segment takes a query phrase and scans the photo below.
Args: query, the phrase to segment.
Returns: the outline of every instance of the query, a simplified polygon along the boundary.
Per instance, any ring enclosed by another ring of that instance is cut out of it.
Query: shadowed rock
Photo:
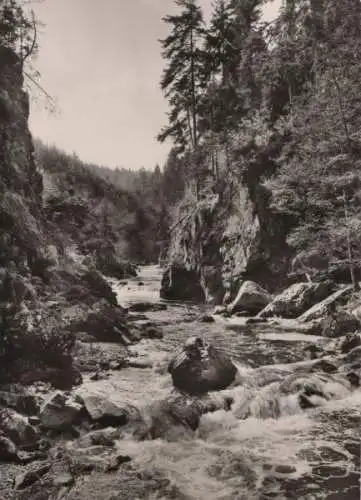
[[[234,381],[237,370],[231,359],[211,345],[206,344],[200,337],[192,337],[187,340],[182,351],[172,359],[168,367],[168,371],[172,377],[174,387],[189,394],[203,394],[209,391],[221,390],[226,388]]]

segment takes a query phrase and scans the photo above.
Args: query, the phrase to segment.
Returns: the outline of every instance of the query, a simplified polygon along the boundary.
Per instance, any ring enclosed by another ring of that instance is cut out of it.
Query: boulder
[[[91,269],[84,273],[81,278],[82,283],[90,292],[94,297],[103,298],[110,302],[112,305],[117,305],[116,295],[113,291],[112,288],[100,272],[94,269]]]
[[[15,444],[8,438],[0,435],[0,462],[18,462],[19,460],[18,450]]]
[[[63,392],[58,391],[47,399],[43,404],[40,410],[40,421],[43,426],[48,429],[63,430],[71,426],[79,415],[83,408],[83,405],[70,396],[66,396]]]
[[[0,410],[0,429],[4,435],[10,439],[17,445],[28,445],[33,444],[38,440],[38,435],[36,430],[29,422],[27,418],[13,410],[8,408],[3,408],[5,409]]]
[[[252,314],[256,314],[258,313],[269,304],[272,299],[272,297],[268,292],[255,282],[249,281],[245,281],[242,285],[236,297],[232,303],[227,307],[227,311],[232,314],[239,312],[244,312]]]
[[[297,283],[292,285],[283,292],[275,297],[258,315],[259,317],[264,318],[275,316],[286,318],[295,318],[317,303],[323,300],[329,296],[332,290],[332,285],[328,282],[322,282],[320,283]]]
[[[341,346],[340,344],[340,349],[342,354],[346,354],[353,350],[355,348],[361,346],[361,335],[358,333],[353,333],[346,335],[346,337],[342,339]]]
[[[36,415],[38,411],[39,407],[38,398],[34,395],[27,392],[22,386],[16,384],[12,384],[4,387],[0,390],[0,405],[8,407],[13,409],[23,414],[29,415]]]
[[[97,395],[84,395],[82,397],[84,404],[86,410],[92,420],[98,422],[106,427],[111,426],[118,427],[127,424],[129,420],[129,413],[126,406],[119,406],[105,398]]]
[[[27,488],[33,484],[50,471],[51,467],[51,463],[43,463],[35,466],[31,469],[23,473],[16,476],[14,486],[16,490],[19,490]]]
[[[128,309],[131,312],[141,312],[139,313],[150,311],[154,312],[157,311],[162,311],[167,309],[167,305],[166,304],[156,303],[142,302],[140,303],[136,303],[129,306]]]
[[[172,265],[164,272],[161,284],[160,297],[167,300],[191,301],[195,302],[204,303],[206,299],[205,293],[200,282],[200,277],[195,270],[189,270],[184,267],[176,265]]]
[[[187,340],[182,351],[171,360],[168,367],[168,371],[172,377],[174,387],[188,394],[203,394],[209,391],[213,391],[225,389],[234,381],[237,371],[236,367],[228,356],[223,353],[212,346],[207,344],[200,337],[192,337]]]
[[[127,324],[127,314],[123,307],[111,305],[104,298],[85,310],[79,310],[78,315],[73,318],[70,325],[70,331],[74,333],[79,332],[86,333],[101,342],[117,342],[124,344],[123,334],[128,338],[130,334]]]
[[[356,317],[351,314],[344,311],[340,311],[323,319],[321,323],[322,331],[322,335],[329,338],[335,338],[343,336],[350,333],[354,333],[360,326],[360,322]]]
[[[193,397],[183,394],[177,392],[173,392],[165,398],[159,401],[154,402],[145,409],[148,426],[146,427],[147,436],[152,439],[156,439],[161,438],[171,440],[179,438],[180,433],[195,431],[199,427],[201,416],[204,414],[221,410],[229,411],[233,402],[228,396],[212,394],[206,394],[201,396]]]
[[[344,303],[351,295],[353,291],[353,287],[351,286],[346,286],[338,290],[322,301],[316,304],[301,315],[298,319],[302,322],[306,322],[319,319],[325,317],[329,313],[330,309],[334,309],[338,305]]]

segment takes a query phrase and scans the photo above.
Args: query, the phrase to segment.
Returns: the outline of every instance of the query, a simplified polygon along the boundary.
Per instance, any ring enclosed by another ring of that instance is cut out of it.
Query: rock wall
[[[11,261],[13,269],[22,274],[31,273],[34,267],[39,267],[38,264],[44,253],[44,239],[39,222],[41,218],[41,206],[42,178],[36,168],[34,160],[32,139],[28,129],[29,103],[28,95],[23,91],[23,80],[21,63],[16,55],[8,49],[0,47],[0,267],[7,267]]]
[[[255,281],[270,291],[278,291],[289,283],[287,276],[291,253],[286,241],[286,228],[282,220],[269,209],[269,193],[259,182],[247,185],[239,184],[232,194],[212,195],[198,202],[184,202],[178,214],[178,222],[173,226],[172,237],[168,257],[169,262],[196,272],[198,279],[204,290],[207,302],[220,303],[227,293],[228,299],[234,298],[242,281],[247,280]]]

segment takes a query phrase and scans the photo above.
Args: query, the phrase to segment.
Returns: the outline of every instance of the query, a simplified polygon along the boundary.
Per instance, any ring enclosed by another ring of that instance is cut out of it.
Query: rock
[[[126,407],[121,407],[102,397],[94,395],[86,395],[82,397],[85,408],[92,420],[100,423],[105,426],[121,426],[127,424],[129,419],[129,415]]]
[[[125,342],[123,336],[130,337],[130,332],[127,323],[127,313],[122,307],[112,305],[103,299],[92,305],[91,309],[87,309],[86,311],[79,311],[79,314],[72,321],[70,325],[70,329],[72,333],[81,332],[86,333],[96,338],[98,342],[107,342],[124,344]]]
[[[114,371],[119,370],[125,365],[121,362],[114,360],[113,360],[109,362],[109,369]]]
[[[26,415],[35,415],[38,413],[39,405],[38,399],[35,395],[30,394],[21,386],[13,384],[0,390],[0,405],[6,406]]]
[[[351,385],[356,388],[360,387],[360,376],[358,371],[358,373],[353,371],[346,373],[346,376]]]
[[[282,464],[284,465],[279,465],[274,468],[275,472],[279,474],[292,474],[296,472],[297,470],[296,468],[290,465]]]
[[[256,314],[260,312],[264,307],[268,305],[272,298],[270,294],[258,284],[251,281],[245,281],[242,285],[236,297],[232,303],[227,307],[227,311],[232,314],[239,312],[244,312],[252,314]]]
[[[72,446],[68,449],[69,455],[69,459],[71,464],[70,468],[72,473],[77,475],[82,474],[87,474],[93,471],[106,472],[116,471],[122,463],[129,462],[131,458],[118,450],[107,446],[86,446],[84,447]]]
[[[218,315],[228,314],[227,313],[227,307],[218,305],[214,309],[213,314]]]
[[[18,454],[18,450],[15,444],[8,438],[4,436],[0,436],[0,462],[18,462],[19,460]]]
[[[121,433],[119,429],[112,427],[107,427],[107,428],[96,430],[88,433],[81,437],[78,441],[79,445],[83,447],[97,446],[101,446],[114,447],[115,445],[115,440],[120,439]]]
[[[195,270],[189,270],[184,267],[173,264],[164,272],[161,285],[160,297],[167,300],[191,301],[195,302],[204,303],[206,298],[205,293],[200,283],[200,277]]]
[[[149,311],[155,312],[158,311],[162,311],[167,309],[167,304],[142,302],[143,303],[139,303],[131,304],[127,309],[131,312],[137,312],[141,313]]]
[[[322,330],[322,335],[326,337],[332,338],[336,338],[345,335],[349,333],[353,333],[360,327],[360,323],[355,316],[345,311],[340,311],[333,314],[322,320],[321,324]]]
[[[174,387],[189,394],[201,394],[210,391],[221,390],[227,387],[234,381],[237,371],[236,367],[229,358],[211,345],[206,344],[201,338],[196,337],[192,337],[187,340],[182,351],[171,360],[168,367],[168,371],[172,377]]]
[[[73,485],[74,481],[74,479],[72,475],[69,473],[65,472],[63,473],[58,475],[53,478],[53,482],[54,486],[60,487],[69,486]]]
[[[307,283],[297,283],[292,285],[283,292],[275,297],[258,315],[261,318],[266,318],[276,316],[286,318],[296,318],[312,306],[328,297],[332,291],[332,285],[330,282],[312,283],[305,282]]]
[[[307,358],[312,360],[315,359],[319,358],[322,353],[322,349],[320,346],[313,344],[309,344],[311,345],[307,345],[303,350],[304,353],[306,354]]]
[[[341,352],[342,354],[346,354],[355,348],[361,346],[361,335],[358,333],[353,333],[346,335],[346,336],[342,341],[340,347]]]
[[[61,392],[57,392],[49,397],[43,404],[40,410],[40,415],[39,415],[41,423],[46,429],[63,430],[71,426],[79,415],[83,408],[83,405],[70,396],[67,396]]]
[[[50,471],[52,464],[46,463],[44,464],[40,464],[36,467],[21,474],[16,477],[14,487],[17,490],[21,490],[27,488],[33,484]]]
[[[27,418],[21,415],[15,411],[11,409],[6,408],[1,410],[0,411],[0,430],[17,445],[25,445],[34,444],[37,440],[38,436],[37,432],[34,427],[30,425]]]
[[[148,426],[146,430],[147,436],[153,439],[161,438],[171,440],[176,439],[185,432],[189,431],[193,432],[199,427],[201,416],[207,413],[214,412],[220,410],[230,411],[231,406],[231,402],[229,397],[219,394],[210,394],[194,397],[179,393],[173,393],[161,400],[153,403],[146,408]]]
[[[110,304],[117,305],[116,295],[109,284],[104,278],[100,272],[94,269],[90,269],[81,276],[82,283],[87,287],[93,296],[106,299]]]
[[[332,362],[324,359],[319,359],[313,366],[311,372],[315,372],[320,371],[327,373],[336,373],[338,369],[338,366]]]
[[[215,322],[215,320],[212,316],[208,315],[205,315],[200,318],[200,320],[201,322],[206,323],[211,323]]]
[[[298,319],[302,322],[306,322],[319,319],[325,317],[329,313],[330,309],[335,308],[335,306],[344,302],[349,298],[353,291],[353,287],[351,286],[346,286],[335,292],[331,295],[322,301],[312,307],[302,314]]]
[[[342,359],[345,364],[359,364],[361,361],[361,346],[357,346],[342,356]]]

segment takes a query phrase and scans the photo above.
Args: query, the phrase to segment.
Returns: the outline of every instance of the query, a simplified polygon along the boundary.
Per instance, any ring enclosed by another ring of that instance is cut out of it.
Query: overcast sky
[[[81,159],[112,167],[121,166],[133,169],[144,167],[153,168],[156,163],[163,164],[170,146],[157,143],[155,137],[166,121],[167,105],[158,85],[163,66],[158,39],[166,36],[166,27],[160,18],[174,9],[173,0],[46,0],[35,6],[36,14],[45,25],[40,35],[40,52],[35,65],[41,74],[41,84],[57,101],[58,113],[52,114],[45,109],[43,98],[32,104],[30,126],[34,135],[71,153],[76,152]],[[279,1],[275,0],[267,9],[266,16],[273,18]],[[212,0],[199,0],[207,16],[211,11]]]

